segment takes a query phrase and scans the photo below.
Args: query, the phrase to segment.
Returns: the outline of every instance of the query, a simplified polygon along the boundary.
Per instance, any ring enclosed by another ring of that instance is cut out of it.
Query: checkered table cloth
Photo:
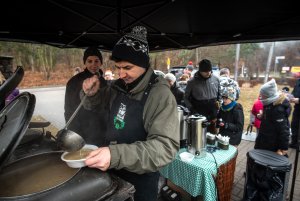
[[[182,188],[190,194],[191,196],[196,197],[200,195],[203,196],[203,201],[213,201],[217,200],[217,195],[215,183],[213,176],[216,176],[217,171],[216,162],[218,167],[223,164],[229,161],[236,155],[237,149],[233,146],[230,145],[228,150],[218,150],[213,153],[206,153],[206,157],[199,158],[195,158],[189,163],[181,161],[179,154],[187,150],[185,149],[180,149],[172,163],[171,163],[159,171],[164,177],[168,179],[176,185]]]

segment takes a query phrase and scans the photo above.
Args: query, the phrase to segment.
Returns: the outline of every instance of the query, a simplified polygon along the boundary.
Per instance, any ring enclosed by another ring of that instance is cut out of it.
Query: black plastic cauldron
[[[30,155],[13,161],[9,160],[13,153],[25,134],[34,111],[35,101],[35,96],[29,93],[24,92],[4,108],[0,113],[0,201],[5,200],[17,200],[36,201],[40,200],[47,201],[53,200],[58,201],[80,201],[121,200],[130,200],[133,198],[134,188],[132,185],[111,174],[95,169],[88,168],[74,169],[68,167],[60,158],[62,152],[58,151]]]

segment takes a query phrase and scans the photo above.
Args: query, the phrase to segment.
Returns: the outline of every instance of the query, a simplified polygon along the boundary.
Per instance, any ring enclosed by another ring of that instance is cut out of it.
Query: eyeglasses
[[[228,97],[222,96],[222,99],[228,99]]]

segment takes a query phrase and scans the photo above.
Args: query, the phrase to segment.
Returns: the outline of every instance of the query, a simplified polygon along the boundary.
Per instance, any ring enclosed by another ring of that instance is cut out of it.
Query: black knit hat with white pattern
[[[125,35],[117,42],[112,51],[112,54],[111,59],[115,61],[126,61],[143,68],[149,68],[150,65],[149,60],[150,62],[149,55],[149,49],[147,39],[147,31],[145,27],[139,26],[137,26],[133,28],[131,32]]]

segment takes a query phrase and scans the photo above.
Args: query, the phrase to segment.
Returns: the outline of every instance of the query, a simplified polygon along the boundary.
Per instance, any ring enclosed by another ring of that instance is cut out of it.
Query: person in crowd
[[[106,79],[107,85],[111,85],[114,80],[114,75],[112,71],[110,70],[106,70],[104,76],[105,81]]]
[[[0,69],[0,86],[13,75],[12,69],[9,64],[8,61],[5,60],[1,61],[5,64],[5,68],[1,68],[4,69],[4,73],[3,74]],[[7,97],[2,100],[0,100],[0,110],[2,109],[13,100],[19,95],[19,90],[20,89],[16,88],[12,90],[12,91]]]
[[[228,86],[226,87],[222,87],[221,90],[221,94],[223,101],[218,114],[218,125],[220,128],[219,132],[222,136],[226,136],[230,137],[229,143],[232,145],[237,147],[240,143],[241,141],[244,124],[244,115],[243,108],[241,104],[236,102],[236,89],[232,86]]]
[[[104,75],[104,79],[107,80],[114,80],[114,76],[112,71],[110,70],[106,70]]]
[[[178,105],[183,105],[184,107],[184,90],[180,88],[179,84],[176,82],[176,78],[174,74],[170,73],[168,73],[165,75],[165,79],[167,80],[170,87],[171,91],[175,97],[176,101]]]
[[[240,89],[238,83],[234,80],[230,78],[230,70],[227,68],[222,68],[220,71],[220,75],[219,80],[220,78],[220,84],[221,86],[225,86],[229,85],[233,86],[236,91],[236,100],[238,100],[240,95]]]
[[[17,88],[15,88],[8,96],[5,100],[5,105],[9,104],[9,103],[15,99],[20,93],[19,89]]]
[[[183,74],[179,79],[178,83],[179,85],[183,90],[184,91],[185,91],[187,84],[188,80],[189,82],[190,76],[189,74]]]
[[[287,87],[283,87],[281,91],[281,93],[283,93],[288,101],[290,101],[293,97],[294,96],[290,93],[289,92],[289,87],[285,86]],[[288,115],[288,117],[290,117],[292,109],[292,106],[290,102],[289,106],[286,111]]]
[[[6,79],[5,78],[1,71],[0,72],[0,86],[3,84]]]
[[[184,98],[186,106],[191,112],[191,114],[197,113],[206,117],[210,124],[208,128],[208,132],[216,134],[217,131],[215,125],[216,127],[217,114],[219,109],[220,97],[220,85],[219,78],[212,74],[212,65],[210,61],[204,58],[203,60],[199,62],[199,70],[195,74],[195,75],[188,83],[186,89]]]
[[[85,70],[81,72],[72,77],[67,83],[66,88],[64,109],[65,109],[64,117],[66,122],[68,121],[80,103],[80,98],[79,93],[82,88],[82,84],[85,79],[91,77],[96,74],[99,80],[101,80],[102,86],[107,85],[103,77],[103,73],[100,67],[102,64],[102,54],[97,48],[92,46],[87,48],[84,53],[83,58],[83,62],[85,66]],[[78,113],[72,121],[68,129],[69,129],[77,133],[83,137],[86,143],[90,144],[94,144],[100,146],[104,144],[104,134],[106,127],[105,119],[106,117],[105,113],[101,113],[101,114],[86,110],[83,108],[81,108]]]
[[[4,61],[3,59],[1,64],[0,62],[0,71],[2,75],[3,75],[6,80],[13,74],[13,68],[12,63],[8,60],[4,59]]]
[[[0,86],[4,83],[6,79],[5,78],[1,71],[0,72]],[[1,100],[0,101],[0,112],[5,106],[5,99]]]
[[[90,153],[85,162],[88,167],[95,168],[105,171],[109,169],[116,175],[133,184],[136,190],[134,197],[134,201],[157,201],[158,190],[159,169],[171,162],[179,149],[179,130],[177,106],[175,98],[171,92],[167,81],[162,77],[157,76],[154,71],[150,66],[149,59],[149,50],[146,36],[147,32],[146,28],[141,26],[137,26],[133,28],[131,33],[126,34],[117,42],[112,51],[111,59],[114,61],[119,77],[112,85],[98,89],[102,84],[96,76],[84,81],[81,96],[87,93],[88,97],[83,105],[86,109],[97,110],[100,108],[106,108],[109,115],[106,145]]]
[[[261,101],[261,97],[259,96],[255,101],[252,107],[250,116],[251,125],[255,125],[253,126],[257,129],[256,130],[257,135],[259,133],[260,123],[261,125],[261,120],[263,112],[263,105]]]
[[[289,137],[289,132],[288,115],[286,110],[289,106],[289,102],[283,94],[279,94],[276,83],[274,79],[272,79],[264,84],[260,89],[261,103],[262,101],[264,107],[258,136],[257,136],[254,148],[257,149],[263,149],[276,152],[278,154],[287,156],[288,151]]]
[[[74,71],[73,76],[74,76],[81,72],[81,66],[80,68],[79,66],[75,68]]]
[[[292,116],[291,127],[292,134],[291,143],[289,146],[292,148],[297,148],[298,145],[299,147],[299,142],[298,144],[299,139],[298,132],[299,134],[300,110],[299,100],[300,96],[300,79],[298,79],[293,89],[292,93],[293,97],[290,97],[290,103],[294,103],[294,108]]]
[[[191,61],[189,61],[187,66],[186,67],[183,71],[183,74],[187,74],[191,75],[191,74],[194,69],[193,62]]]

